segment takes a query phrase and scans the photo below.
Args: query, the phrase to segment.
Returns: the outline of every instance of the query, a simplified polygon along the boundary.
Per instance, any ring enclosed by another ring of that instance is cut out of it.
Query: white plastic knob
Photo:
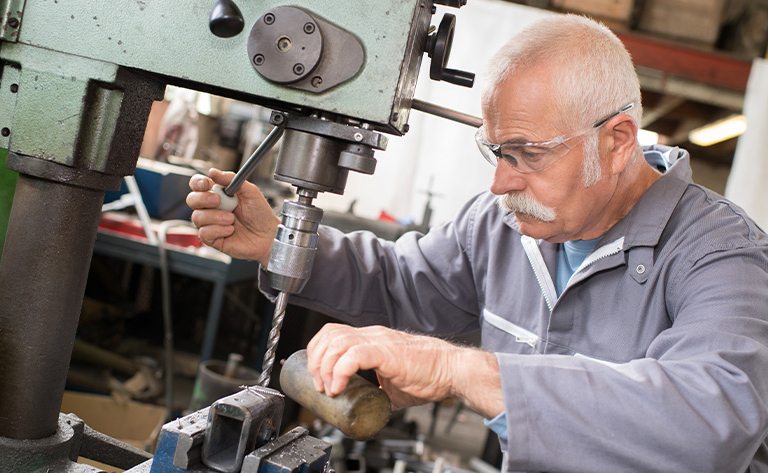
[[[221,203],[217,207],[217,209],[225,210],[231,212],[237,207],[238,203],[238,199],[236,195],[232,196],[227,195],[224,191],[224,187],[220,185],[216,184],[212,187],[212,191],[219,195],[221,199]]]

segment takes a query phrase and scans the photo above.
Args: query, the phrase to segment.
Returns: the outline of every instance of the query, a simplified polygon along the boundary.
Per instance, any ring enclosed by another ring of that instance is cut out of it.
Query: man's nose
[[[503,195],[512,192],[518,192],[524,190],[527,185],[523,174],[514,169],[510,164],[503,160],[499,160],[494,173],[492,184],[489,190],[496,195]]]

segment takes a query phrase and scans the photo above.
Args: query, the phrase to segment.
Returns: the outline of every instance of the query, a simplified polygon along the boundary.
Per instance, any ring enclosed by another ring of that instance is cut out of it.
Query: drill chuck
[[[282,210],[282,219],[272,246],[268,267],[269,283],[272,288],[287,293],[300,293],[310,276],[317,247],[318,235],[317,231],[323,214],[322,209],[315,207],[311,204],[312,197],[300,196],[298,201],[285,201]]]

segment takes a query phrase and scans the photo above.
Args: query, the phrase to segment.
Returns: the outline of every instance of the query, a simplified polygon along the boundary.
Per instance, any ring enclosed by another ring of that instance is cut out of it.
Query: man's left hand
[[[503,409],[498,365],[494,355],[475,348],[459,346],[434,337],[418,335],[394,330],[380,326],[358,328],[337,324],[326,324],[307,345],[308,367],[313,377],[315,388],[331,396],[339,395],[346,388],[349,378],[359,370],[373,369],[377,374],[382,388],[388,395],[395,409],[456,397],[472,409],[489,417],[496,417]],[[478,382],[484,384],[478,390]]]

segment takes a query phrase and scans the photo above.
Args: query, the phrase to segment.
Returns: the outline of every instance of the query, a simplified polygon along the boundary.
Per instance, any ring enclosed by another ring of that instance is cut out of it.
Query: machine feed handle
[[[445,14],[436,32],[428,36],[425,45],[425,51],[431,59],[429,78],[436,81],[444,81],[461,86],[471,88],[474,83],[475,74],[470,72],[447,68],[447,63],[449,58],[453,40],[456,20],[454,15],[449,14]]]
[[[272,115],[271,122],[277,124],[264,140],[257,148],[238,172],[226,188],[217,184],[213,186],[212,191],[220,196],[221,202],[217,209],[225,210],[231,212],[238,206],[238,199],[235,194],[244,181],[252,174],[256,167],[278,141],[282,137],[285,127],[285,123],[283,115],[278,113]]]
[[[226,190],[224,187],[216,183],[211,190],[215,193],[219,195],[221,203],[215,208],[221,210],[225,210],[232,213],[237,206],[239,202],[237,195],[227,195]]]
[[[471,72],[447,68],[442,70],[442,76],[441,80],[446,82],[465,87],[470,88],[474,85],[475,74]]]

